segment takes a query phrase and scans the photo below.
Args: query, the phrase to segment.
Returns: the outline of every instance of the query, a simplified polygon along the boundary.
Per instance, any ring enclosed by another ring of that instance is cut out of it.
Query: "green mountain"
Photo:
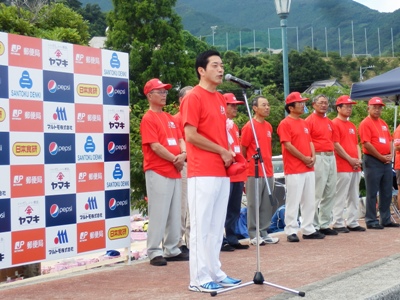
[[[313,46],[322,51],[339,52],[343,55],[352,55],[354,45],[354,54],[376,56],[380,55],[392,56],[392,50],[400,53],[400,10],[390,13],[380,13],[352,0],[293,0],[291,6],[291,10],[287,20],[289,49],[300,49]],[[274,0],[200,0],[177,0],[176,11],[182,17],[183,27],[194,35],[207,40],[210,44],[214,43],[220,50],[233,49],[237,50],[240,46],[253,49],[255,44],[256,50],[270,48],[277,49],[281,48],[281,39],[280,20],[276,13]],[[112,0],[102,0],[98,2],[104,11],[112,9]],[[212,26],[217,26],[213,36]],[[83,0],[84,4],[95,0]],[[392,32],[393,34],[393,48],[392,45]]]

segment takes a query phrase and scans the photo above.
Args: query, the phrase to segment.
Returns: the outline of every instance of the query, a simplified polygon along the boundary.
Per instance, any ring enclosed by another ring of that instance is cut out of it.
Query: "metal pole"
[[[339,48],[339,52],[340,58],[342,56],[341,47],[341,39],[340,28],[338,28],[338,36]]]
[[[271,51],[270,36],[270,28],[268,28],[268,49],[269,55],[271,55]]]
[[[364,27],[365,31],[365,42],[366,56],[368,54],[368,50],[367,39],[367,29],[365,28]]]
[[[253,43],[254,51],[254,55],[256,55],[256,41],[255,34],[255,30],[253,30]]]
[[[362,82],[362,68],[360,65],[360,80],[358,81]]]
[[[296,27],[297,41],[297,52],[299,52],[299,38],[298,27]]]
[[[354,38],[354,30],[353,21],[351,21],[352,31],[352,52],[353,50],[352,56],[355,57],[355,53]]]
[[[313,27],[311,27],[311,36],[312,46],[312,50],[314,50],[314,44],[313,31]]]
[[[239,31],[239,38],[240,46],[239,44],[240,48],[240,58],[242,55],[242,50],[241,35],[241,31]]]
[[[391,34],[392,48],[392,57],[394,57],[394,50],[393,35],[393,28],[391,28]]]
[[[378,45],[379,53],[379,57],[381,57],[381,51],[380,36],[380,30],[378,27]]]
[[[287,21],[286,16],[282,16],[284,17],[281,17],[281,22],[280,22],[282,34],[282,45],[283,65],[283,71],[284,79],[283,77],[284,89],[284,98],[285,100],[289,93],[289,77],[288,72],[289,74],[288,67],[288,58],[287,37]]]
[[[325,42],[326,46],[325,44],[326,48],[326,57],[328,57],[328,48],[327,33],[327,29],[325,26]]]
[[[228,51],[229,50],[228,45],[228,32],[226,32],[226,50]]]

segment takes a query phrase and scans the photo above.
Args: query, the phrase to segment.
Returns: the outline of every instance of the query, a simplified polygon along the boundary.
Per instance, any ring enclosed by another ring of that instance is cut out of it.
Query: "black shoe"
[[[367,223],[367,228],[370,229],[384,229],[384,225],[383,227],[382,225],[378,223],[374,223],[369,225]]]
[[[235,250],[235,247],[234,247],[229,244],[225,244],[221,247],[221,251],[226,252],[231,252]]]
[[[178,248],[180,249],[182,253],[189,253],[189,250],[186,245],[183,245]]]
[[[320,229],[319,232],[325,235],[338,235],[338,232],[330,228],[323,228],[325,229]]]
[[[163,266],[167,265],[167,260],[162,256],[158,256],[154,257],[154,258],[150,260],[150,264],[154,266]]]
[[[325,235],[319,231],[315,231],[314,233],[307,235],[303,234],[303,239],[324,239],[325,237]]]
[[[349,233],[350,231],[348,228],[344,227],[340,227],[336,228],[333,228],[336,232],[341,233]]]
[[[297,235],[296,234],[292,234],[288,236],[287,237],[287,241],[290,242],[299,242],[299,239]]]
[[[187,253],[179,253],[181,254],[171,257],[165,257],[165,260],[168,261],[189,261],[189,254]]]
[[[249,245],[245,245],[238,243],[237,244],[231,245],[230,246],[234,247],[236,249],[248,249],[249,247]]]
[[[348,231],[357,231],[359,232],[366,231],[366,228],[365,228],[361,226],[357,226],[352,228],[350,227],[346,227],[350,230]]]
[[[385,227],[397,227],[395,228],[400,227],[400,224],[396,223],[392,223],[391,221],[391,223],[383,225]]]

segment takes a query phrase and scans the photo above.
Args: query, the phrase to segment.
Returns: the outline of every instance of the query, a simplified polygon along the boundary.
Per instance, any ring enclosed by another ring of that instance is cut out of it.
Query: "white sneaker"
[[[261,246],[263,246],[267,243],[262,239],[264,238],[259,237],[258,242],[258,244]],[[254,238],[249,242],[253,245],[257,245],[257,238],[256,237]]]
[[[266,237],[262,237],[263,241],[267,244],[275,244],[279,242],[279,238],[275,238],[268,235]]]

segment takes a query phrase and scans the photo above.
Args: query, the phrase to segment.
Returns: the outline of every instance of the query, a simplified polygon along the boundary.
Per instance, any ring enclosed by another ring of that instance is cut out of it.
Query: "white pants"
[[[358,219],[359,193],[360,172],[339,172],[337,174],[336,195],[335,200],[335,204],[333,208],[333,222],[332,224],[334,228],[345,227],[346,225],[352,228],[359,226]],[[343,219],[344,208],[346,208],[347,214],[347,220],[345,225],[344,217]]]
[[[181,235],[180,240],[178,246],[186,245],[189,249],[190,231],[190,217],[188,208],[187,187],[187,164],[185,161],[183,168],[181,172],[182,179],[182,188],[181,209]]]
[[[302,220],[301,226],[303,234],[308,235],[314,233],[315,229],[313,225],[313,221],[315,212],[315,176],[314,172],[307,172],[305,173],[286,175],[285,178],[285,182],[287,191],[286,198],[285,221],[285,231],[286,235],[297,234],[299,229],[298,220],[299,207],[300,209]]]
[[[211,281],[220,281],[226,278],[227,275],[221,270],[221,263],[219,258],[223,235],[224,226],[229,196],[230,182],[228,177],[194,177],[188,179],[188,201],[191,225],[190,232],[190,285],[198,286]]]

